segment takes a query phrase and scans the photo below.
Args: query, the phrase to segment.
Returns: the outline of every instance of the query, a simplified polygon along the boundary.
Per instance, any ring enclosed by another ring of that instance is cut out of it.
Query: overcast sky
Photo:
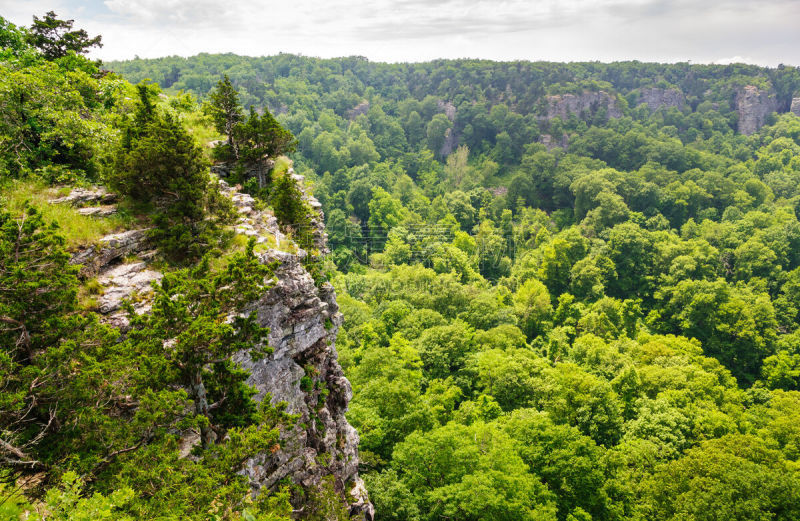
[[[201,52],[228,52],[256,56],[284,52],[325,57],[360,55],[376,61],[420,61],[438,58],[484,58],[501,60],[602,61],[627,60],[709,63],[747,62],[768,65],[786,64],[800,65],[800,0],[350,0],[0,0],[0,15],[19,25],[29,25],[33,15],[53,10],[62,18],[74,18],[77,26],[103,36],[104,47],[92,55],[105,60],[174,55],[190,56]]]

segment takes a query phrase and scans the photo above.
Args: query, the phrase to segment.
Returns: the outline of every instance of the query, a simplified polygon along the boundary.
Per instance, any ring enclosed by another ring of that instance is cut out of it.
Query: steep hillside
[[[0,516],[4,519],[96,519],[327,519],[373,519],[374,511],[358,473],[358,435],[344,416],[353,392],[338,363],[335,342],[341,319],[333,287],[325,280],[321,255],[328,250],[320,206],[282,153],[293,145],[293,136],[266,115],[252,114],[233,125],[238,141],[235,157],[217,158],[224,145],[205,143],[215,136],[214,119],[185,97],[170,98],[151,85],[134,86],[74,52],[48,57],[28,43],[27,33],[0,19],[0,113],[0,202],[0,433]],[[255,196],[242,192],[240,182],[259,179]]]

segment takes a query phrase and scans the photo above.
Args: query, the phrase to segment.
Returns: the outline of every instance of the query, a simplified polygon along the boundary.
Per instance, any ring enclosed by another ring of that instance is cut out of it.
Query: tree
[[[102,47],[100,35],[90,38],[84,29],[72,30],[74,20],[60,20],[53,11],[49,11],[43,18],[33,17],[34,21],[29,30],[28,39],[29,43],[40,50],[43,56],[48,60],[54,60],[68,55],[70,51],[80,54],[85,54],[92,47]]]
[[[606,519],[608,499],[602,487],[605,479],[601,461],[603,450],[590,438],[581,434],[575,427],[554,424],[547,414],[531,409],[517,409],[503,423],[505,431],[514,439],[520,442],[519,454],[531,470],[540,476],[542,480],[557,497],[559,519],[563,519],[576,508],[580,508],[590,513],[593,519]]]
[[[313,246],[313,233],[310,215],[311,211],[303,199],[303,194],[290,174],[286,172],[274,178],[270,198],[270,202],[276,218],[280,224],[293,230],[296,238],[301,246],[308,248]]]
[[[248,388],[244,388],[245,373],[236,370],[229,358],[237,352],[247,349],[255,360],[272,351],[266,345],[268,329],[256,325],[254,313],[246,317],[236,316],[237,312],[264,292],[264,282],[271,273],[271,268],[260,263],[253,253],[255,242],[252,238],[245,252],[235,255],[224,270],[214,274],[210,269],[210,260],[207,256],[195,267],[174,273],[167,273],[155,290],[152,314],[132,320],[134,340],[157,350],[165,341],[171,344],[166,355],[177,368],[181,385],[188,390],[194,402],[196,415],[209,421],[201,424],[202,440],[205,447],[224,434],[221,423],[213,419],[224,416],[225,410],[241,418],[254,414]],[[218,385],[226,380],[231,381],[221,393],[216,404],[209,402],[209,381]]]
[[[410,491],[414,494],[420,513],[424,513],[423,519],[432,520],[444,518],[462,521],[476,521],[486,519],[502,521],[555,521],[555,507],[552,494],[542,484],[538,477],[530,471],[518,454],[515,442],[495,424],[478,422],[470,426],[451,423],[426,433],[418,431],[412,434],[396,447],[392,466]]]
[[[240,164],[247,166],[255,165],[257,169],[257,176],[260,188],[267,186],[270,180],[265,177],[264,162],[265,158],[273,158],[295,151],[297,142],[291,132],[281,126],[267,109],[260,116],[251,105],[249,115],[245,120],[234,126],[232,131],[238,150],[237,158]]]
[[[205,106],[206,112],[210,115],[216,131],[227,136],[227,142],[225,146],[217,146],[214,151],[215,156],[222,160],[239,159],[239,147],[234,135],[234,128],[243,121],[244,117],[237,92],[233,86],[227,74],[218,82],[216,87],[209,95],[209,103]]]
[[[543,334],[546,330],[553,311],[549,292],[543,283],[535,279],[530,279],[521,286],[514,295],[515,310],[520,321],[520,326],[530,339]]]
[[[452,131],[452,124],[445,114],[436,114],[428,124],[426,128],[426,132],[428,148],[437,156],[442,156],[444,145],[448,135],[448,133]]]
[[[45,465],[28,453],[48,430],[53,417],[46,412],[49,405],[42,397],[42,385],[36,384],[41,380],[46,381],[52,378],[52,370],[42,363],[44,353],[65,333],[79,326],[79,321],[69,317],[76,307],[77,267],[69,265],[69,255],[63,250],[64,240],[57,234],[55,225],[46,225],[40,214],[34,208],[26,208],[20,217],[14,218],[7,212],[0,212],[0,380],[4,386],[0,403],[0,462],[12,478],[24,470],[41,470]]]
[[[720,439],[706,441],[688,451],[683,458],[660,466],[652,478],[645,481],[639,519],[673,521],[688,519],[699,521],[714,521],[722,519],[734,521],[747,521],[765,519],[784,521],[796,519],[800,516],[800,485],[796,472],[792,472],[780,453],[767,447],[764,442],[752,436],[730,435]]]

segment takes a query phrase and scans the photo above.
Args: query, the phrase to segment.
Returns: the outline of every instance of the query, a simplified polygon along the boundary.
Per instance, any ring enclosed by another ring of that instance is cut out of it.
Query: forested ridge
[[[113,63],[109,67],[133,79],[151,78],[173,92],[184,91],[202,99],[221,73],[228,75],[245,103],[266,104],[299,139],[294,164],[311,178],[326,215],[334,280],[345,319],[337,349],[355,391],[348,418],[360,432],[362,466],[378,519],[741,520],[798,518],[800,335],[797,330],[800,305],[800,225],[797,218],[800,172],[800,119],[790,111],[800,92],[800,74],[797,68],[643,63],[503,63],[469,60],[383,65],[359,57],[325,60],[288,55],[252,59],[226,54]]]
[[[289,55],[256,58],[209,54],[98,64],[81,56],[94,42],[85,35],[77,50],[0,20],[0,197],[0,341],[2,490],[0,514],[11,520],[31,511],[45,519],[339,519],[347,517],[326,489],[315,492],[307,510],[293,508],[304,492],[286,483],[252,502],[238,467],[255,452],[274,450],[280,430],[294,421],[279,407],[257,406],[243,370],[228,359],[235,350],[259,345],[266,332],[246,316],[230,324],[225,315],[264,289],[273,268],[253,262],[255,245],[230,236],[231,209],[206,174],[210,165],[275,214],[284,231],[311,254],[308,269],[317,283],[333,282],[344,321],[337,338],[338,357],[354,390],[347,417],[360,434],[359,465],[379,520],[742,520],[796,520],[800,513],[800,69],[787,66],[494,62],[468,59],[389,65],[360,58],[320,59]],[[146,226],[165,277],[154,288],[152,313],[132,317],[130,334],[109,327],[97,314],[98,285],[68,264],[69,255],[109,232]],[[103,183],[121,196],[117,215],[86,219],[41,203],[44,194]],[[310,183],[325,215],[329,252],[318,251],[306,232],[313,218],[281,157],[252,170],[253,161],[286,153]],[[201,433],[190,459],[178,447],[187,428]],[[298,385],[316,387],[309,370]]]

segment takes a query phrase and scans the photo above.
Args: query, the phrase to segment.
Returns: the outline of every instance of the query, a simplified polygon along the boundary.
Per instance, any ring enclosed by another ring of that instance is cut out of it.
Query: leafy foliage
[[[78,54],[86,53],[90,47],[102,47],[101,36],[90,37],[84,29],[72,30],[74,20],[60,20],[53,11],[49,11],[41,18],[35,16],[28,35],[28,43],[40,50],[45,59],[53,60],[67,56],[71,52]]]

